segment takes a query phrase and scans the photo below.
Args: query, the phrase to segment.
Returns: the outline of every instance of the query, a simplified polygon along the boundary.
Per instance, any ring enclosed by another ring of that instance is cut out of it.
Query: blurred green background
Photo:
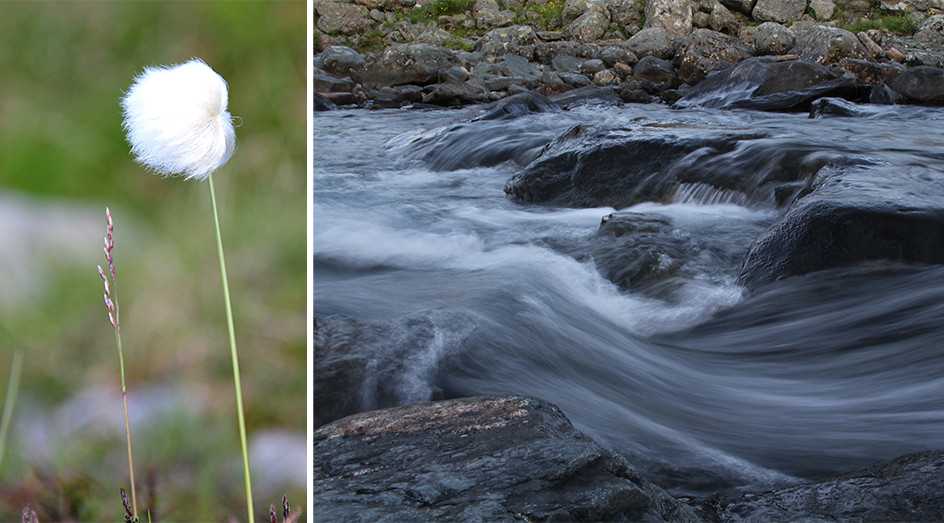
[[[18,520],[24,504],[30,503],[42,521],[121,521],[123,514],[117,489],[129,487],[117,349],[102,299],[102,283],[95,264],[103,264],[104,205],[109,205],[115,222],[115,251],[139,511],[151,510],[151,520],[204,521],[244,520],[245,507],[230,357],[207,183],[155,177],[133,162],[121,128],[120,97],[145,65],[177,64],[199,56],[227,80],[230,90],[229,111],[241,117],[236,154],[214,175],[234,309],[252,466],[257,520],[267,519],[269,503],[279,506],[283,492],[293,506],[305,507],[306,353],[306,2],[82,2],[0,2],[0,396],[5,396],[13,352],[24,354],[23,376],[9,444],[0,467],[0,521]]]

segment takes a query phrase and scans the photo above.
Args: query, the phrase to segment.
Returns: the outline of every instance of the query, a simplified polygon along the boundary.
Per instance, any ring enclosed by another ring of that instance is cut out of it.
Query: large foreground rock
[[[314,503],[322,520],[330,521],[519,521],[554,520],[575,521],[697,521],[694,511],[639,475],[624,459],[605,449],[575,429],[559,409],[540,400],[519,396],[501,397],[486,396],[367,412],[345,418],[318,429],[314,434]]]
[[[787,488],[761,494],[717,501],[707,507],[706,514],[712,520],[727,522],[810,521],[940,521],[944,519],[944,451],[933,451],[906,455],[880,465],[824,482]]]
[[[944,182],[938,173],[919,166],[903,166],[859,162],[845,165],[830,165],[819,171],[813,181],[811,193],[797,200],[785,215],[758,238],[751,247],[738,278],[739,283],[749,288],[755,288],[787,277],[874,260],[913,263],[944,264]]]

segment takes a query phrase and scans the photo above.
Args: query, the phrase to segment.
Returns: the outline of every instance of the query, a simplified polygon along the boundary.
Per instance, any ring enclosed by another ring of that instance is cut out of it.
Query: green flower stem
[[[7,392],[3,409],[2,421],[0,421],[0,466],[2,462],[4,456],[14,408],[18,391],[22,365],[22,352],[18,350],[14,352]]]
[[[116,322],[115,332],[119,355],[120,369],[122,392],[126,430],[126,436],[128,452],[130,481],[131,485],[132,503],[134,517],[137,518],[136,492],[133,468],[132,448],[130,434],[130,427],[128,411],[122,346],[120,334],[120,328]],[[117,284],[115,287],[116,299],[117,297]]]
[[[253,504],[247,443],[241,388],[241,383],[238,362],[231,302],[228,285],[227,273],[225,265],[212,173],[208,177],[216,235],[218,254],[220,265],[225,305],[233,368],[239,427],[242,451],[249,522],[253,522]]]

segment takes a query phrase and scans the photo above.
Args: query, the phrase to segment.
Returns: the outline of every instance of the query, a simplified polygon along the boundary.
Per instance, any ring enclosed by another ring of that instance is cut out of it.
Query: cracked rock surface
[[[321,521],[495,521],[540,520],[593,521],[603,520],[658,521],[698,521],[692,509],[642,477],[623,459],[576,430],[557,407],[537,399],[521,396],[482,396],[361,413],[320,427],[314,434],[314,505]]]

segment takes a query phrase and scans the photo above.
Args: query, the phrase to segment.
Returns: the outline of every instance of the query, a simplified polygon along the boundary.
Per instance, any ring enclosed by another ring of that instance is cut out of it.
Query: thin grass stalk
[[[118,348],[121,373],[122,394],[124,411],[124,416],[128,454],[130,482],[131,483],[132,505],[134,518],[137,519],[137,513],[136,494],[131,440],[130,435],[130,428],[127,399],[124,371],[123,356],[120,334],[120,328],[116,326],[115,331]]]
[[[2,464],[5,453],[9,433],[12,422],[13,413],[18,392],[22,366],[22,351],[16,350],[12,358],[10,377],[8,383],[8,387],[3,409],[2,421],[0,421],[0,469],[2,469]]]
[[[120,307],[118,299],[117,278],[114,261],[111,251],[114,247],[113,222],[108,207],[106,206],[107,231],[104,240],[104,250],[111,277],[111,286],[109,280],[101,266],[98,267],[100,275],[103,280],[105,288],[105,302],[108,309],[109,319],[114,329],[119,356],[120,372],[127,446],[128,452],[129,476],[132,498],[133,518],[137,520],[136,490],[135,485],[130,428],[128,409],[122,345],[120,333]]]
[[[246,432],[241,389],[241,384],[236,344],[232,309],[222,243],[212,172],[208,178],[216,236],[219,261],[220,266],[231,353],[235,388],[239,428],[243,461],[248,517],[249,522],[254,522],[252,492]]]

